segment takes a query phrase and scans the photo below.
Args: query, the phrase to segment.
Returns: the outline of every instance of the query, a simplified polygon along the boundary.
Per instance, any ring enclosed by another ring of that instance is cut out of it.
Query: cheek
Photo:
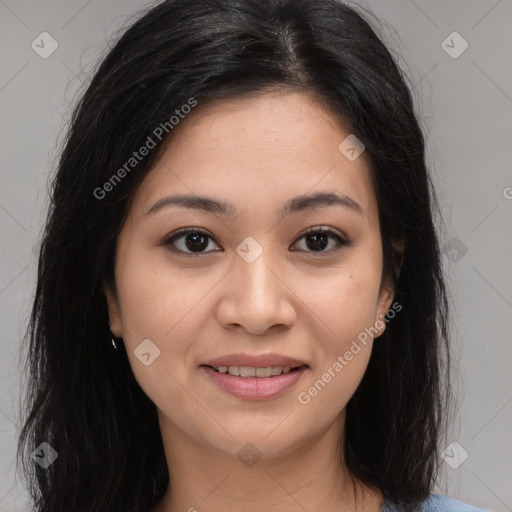
[[[195,340],[206,327],[205,323],[210,319],[213,305],[207,296],[218,286],[225,285],[228,276],[223,277],[226,269],[213,270],[205,266],[181,266],[171,262],[164,250],[156,250],[152,248],[145,250],[133,243],[124,247],[117,265],[116,276],[121,304],[121,318],[125,344],[132,360],[132,366],[137,366],[137,361],[133,360],[133,352],[144,339],[150,339],[160,348],[158,363],[181,370],[183,363],[188,364],[188,357],[193,358],[195,354],[189,354],[189,350]]]
[[[311,376],[298,391],[298,402],[305,408],[306,420],[317,415],[322,416],[322,421],[328,423],[335,420],[338,414],[346,405],[355,392],[365,373],[371,355],[372,337],[368,328],[374,325],[377,298],[380,281],[373,271],[361,272],[356,265],[349,269],[341,270],[330,281],[329,286],[316,287],[320,294],[311,297],[310,305],[319,312],[319,329],[315,338],[316,347],[313,370]],[[313,419],[310,427],[315,428]]]
[[[357,255],[354,251],[354,255],[341,265],[329,268],[328,272],[303,274],[296,282],[300,284],[301,291],[299,295],[309,309],[314,312],[319,324],[324,327],[321,332],[325,335],[321,338],[327,346],[339,350],[366,328],[374,324],[380,284],[380,275],[381,271],[377,254],[376,259]]]
[[[174,308],[168,309],[169,297],[177,295],[181,287],[179,281],[166,279],[165,275],[160,275],[158,270],[148,259],[140,258],[133,252],[119,263],[117,275],[119,294],[121,298],[121,314],[125,335],[130,337],[133,342],[135,337],[141,336],[145,338],[160,337],[162,331],[171,327],[170,323],[172,319],[170,313]]]
[[[215,276],[209,275],[192,279],[193,271],[171,266],[161,254],[153,249],[148,251],[140,250],[134,244],[123,248],[123,256],[117,261],[116,276],[119,293],[123,337],[131,367],[136,379],[151,399],[161,408],[177,407],[181,410],[189,406],[196,413],[193,403],[188,403],[181,384],[187,381],[188,356],[193,342],[202,328],[201,319],[205,313],[202,298],[215,283]],[[146,366],[137,355],[142,342],[149,339],[156,349],[150,344],[150,364]],[[198,274],[202,271],[195,269]]]

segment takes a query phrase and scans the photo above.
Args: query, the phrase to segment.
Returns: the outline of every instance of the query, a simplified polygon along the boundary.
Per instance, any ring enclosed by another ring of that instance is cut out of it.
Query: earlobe
[[[383,280],[381,287],[378,303],[377,313],[377,317],[375,321],[377,328],[381,327],[378,336],[382,335],[386,328],[386,323],[382,319],[387,313],[391,307],[395,292],[392,282],[391,276],[386,276]],[[395,273],[397,280],[400,273],[404,259],[405,242],[402,240],[397,241],[392,243],[393,251],[393,260]]]
[[[106,298],[107,307],[110,327],[112,334],[117,338],[122,338],[122,327],[117,298],[115,293],[109,285],[103,284],[103,292]]]
[[[379,331],[378,336],[382,335],[386,328],[386,324],[383,319],[386,315],[391,306],[394,296],[394,291],[392,285],[391,280],[388,276],[382,284],[378,302],[377,312],[377,316],[375,320],[375,325]]]

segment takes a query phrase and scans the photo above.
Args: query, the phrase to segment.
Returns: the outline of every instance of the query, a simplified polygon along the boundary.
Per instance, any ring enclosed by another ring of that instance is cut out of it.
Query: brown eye
[[[207,254],[213,251],[222,251],[217,244],[212,236],[205,230],[198,228],[191,229],[190,228],[180,230],[167,237],[162,244],[167,245],[172,252],[193,256]],[[298,250],[320,255],[330,254],[336,251],[339,246],[351,246],[352,242],[331,229],[311,228],[298,239],[300,240],[305,239],[305,248]],[[214,244],[212,248],[211,241]],[[334,240],[334,244],[330,241]]]
[[[210,245],[210,241],[213,241],[213,237],[207,232],[201,229],[196,228],[192,229],[181,230],[173,234],[165,239],[164,245],[171,246],[171,250],[188,254],[202,254],[211,251],[207,250]],[[219,249],[210,249],[214,251]]]
[[[349,246],[353,243],[351,241],[343,237],[336,232],[329,229],[311,228],[308,232],[301,236],[299,240],[305,239],[306,252],[310,252],[322,254],[329,254],[336,251],[336,245],[326,250],[325,250],[329,245],[329,240],[335,240],[338,246]]]

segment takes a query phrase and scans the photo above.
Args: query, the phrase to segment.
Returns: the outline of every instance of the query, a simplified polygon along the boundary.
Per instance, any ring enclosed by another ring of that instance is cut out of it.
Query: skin
[[[335,117],[311,96],[301,93],[274,92],[248,98],[219,101],[196,107],[173,131],[152,170],[135,193],[128,217],[118,237],[115,270],[116,290],[105,287],[112,333],[124,339],[133,372],[144,391],[157,406],[172,492],[168,491],[154,512],[200,511],[259,511],[269,509],[279,512],[354,510],[363,511],[379,512],[383,494],[353,479],[342,461],[345,408],[365,373],[374,340],[370,337],[366,346],[306,405],[298,402],[298,393],[311,387],[350,347],[357,335],[376,323],[392,305],[393,290],[382,274],[382,253],[377,204],[364,153],[352,162],[337,148],[348,135]],[[275,352],[304,361],[309,367],[292,389],[273,399],[250,401],[231,396],[218,388],[198,366],[212,358],[241,352],[254,355]],[[234,218],[173,205],[148,215],[144,215],[160,198],[177,193],[194,193],[233,203],[237,213]],[[361,206],[361,213],[338,204],[280,217],[279,210],[291,198],[313,192],[335,192],[349,196]],[[183,227],[205,229],[212,235],[199,258],[185,245],[186,235],[174,241],[175,253],[163,242],[170,234]],[[315,252],[314,241],[302,235],[310,227],[327,227],[351,239],[354,246],[344,246],[329,237],[328,246]],[[160,349],[160,356],[146,367],[133,353],[143,339],[149,339]],[[235,250],[248,235],[254,238],[264,251],[249,264]],[[257,447],[262,459],[248,468],[236,454],[248,441]]]

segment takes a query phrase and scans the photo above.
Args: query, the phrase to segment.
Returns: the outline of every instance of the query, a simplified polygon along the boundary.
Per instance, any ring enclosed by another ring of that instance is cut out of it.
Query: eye
[[[204,254],[213,251],[223,251],[220,248],[207,250],[212,240],[217,247],[218,246],[213,237],[207,231],[200,228],[183,228],[169,236],[163,241],[163,245],[169,246],[170,250],[176,253],[182,253],[194,256]],[[312,227],[304,234],[298,240],[306,239],[306,252],[318,253],[320,255],[330,254],[336,251],[336,247],[324,250],[329,244],[329,239],[336,241],[338,246],[351,246],[352,242],[336,232],[330,229],[318,227]]]
[[[308,229],[308,231],[299,238],[299,240],[306,239],[306,247],[312,251],[305,251],[307,252],[320,253],[319,255],[331,254],[337,250],[336,247],[332,248],[332,247],[328,250],[324,250],[329,244],[329,239],[334,239],[337,243],[338,246],[352,246],[352,241],[342,236],[333,230],[319,227],[313,227]]]
[[[211,252],[206,250],[209,246],[209,240],[214,240],[212,236],[206,231],[200,228],[184,228],[174,233],[164,240],[163,244],[170,247],[173,252],[191,254],[202,254],[205,252]]]

